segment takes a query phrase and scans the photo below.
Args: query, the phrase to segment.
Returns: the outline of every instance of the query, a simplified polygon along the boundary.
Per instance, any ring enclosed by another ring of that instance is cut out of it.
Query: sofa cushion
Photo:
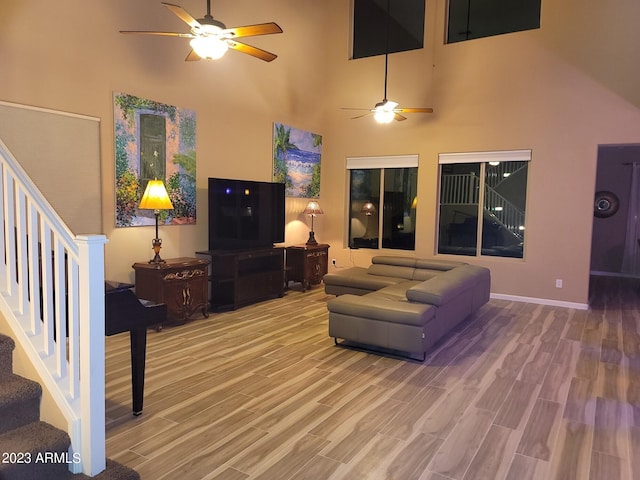
[[[423,269],[439,271],[447,271],[466,264],[465,262],[453,261],[442,260],[436,259],[416,259],[415,266],[418,269]]]
[[[373,275],[369,274],[368,268],[357,267],[353,267],[344,270],[340,270],[326,274],[323,278],[324,285],[335,286],[344,286],[371,291],[378,290],[387,286],[406,281],[404,278],[393,276]]]
[[[437,306],[443,305],[449,302],[458,295],[477,284],[481,277],[485,276],[489,276],[489,270],[485,268],[469,265],[464,265],[457,268],[442,273],[442,274],[413,286],[407,290],[406,295],[407,299],[413,302],[417,302],[426,303]]]
[[[409,280],[413,278],[414,274],[414,268],[412,267],[392,265],[382,264],[372,264],[368,269],[368,273],[372,275],[393,277],[397,277]]]
[[[412,280],[419,281],[424,281],[434,277],[443,273],[443,270],[424,269],[416,268],[413,275]]]
[[[409,267],[414,268],[416,265],[416,258],[412,257],[383,255],[375,256],[371,259],[372,264],[391,265]]]
[[[424,325],[434,317],[436,309],[431,305],[420,303],[414,303],[406,301],[393,300],[380,296],[376,293],[362,296],[347,294],[332,299],[327,302],[327,307],[329,311],[346,315],[371,319],[394,323],[413,325]]]
[[[415,281],[406,281],[393,285],[387,286],[381,289],[371,293],[369,298],[373,297],[375,294],[375,298],[385,298],[389,300],[402,301],[407,301],[406,293],[408,289],[414,286],[419,284],[421,282]]]

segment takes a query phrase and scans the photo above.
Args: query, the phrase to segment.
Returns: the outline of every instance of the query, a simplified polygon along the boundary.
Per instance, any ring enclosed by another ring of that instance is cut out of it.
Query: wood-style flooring
[[[282,298],[157,331],[149,330],[144,414],[132,417],[128,335],[107,336],[107,456],[136,469],[144,480],[177,479],[255,480],[322,479],[519,480],[632,480],[640,477],[640,281],[596,276],[592,281],[589,312],[493,299],[431,352],[424,363],[337,347],[327,333],[326,296],[321,286],[306,292],[290,291]]]

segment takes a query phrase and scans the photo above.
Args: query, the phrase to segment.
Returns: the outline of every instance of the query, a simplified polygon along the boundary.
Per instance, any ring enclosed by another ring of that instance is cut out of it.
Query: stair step
[[[15,343],[12,338],[4,335],[0,335],[0,381],[6,378],[12,374],[13,370],[13,351],[15,347]]]
[[[71,478],[68,462],[73,459],[68,458],[68,451],[70,444],[69,436],[63,431],[45,422],[38,421],[6,432],[0,435],[0,451],[5,455],[9,455],[6,462],[0,463],[0,478],[13,478],[25,480],[54,479],[64,479]]]
[[[40,384],[13,373],[13,352],[16,342],[10,337],[0,334],[0,454],[8,456],[0,459],[0,479],[41,480],[140,480],[140,476],[135,470],[108,459],[106,461],[106,469],[98,475],[91,477],[81,474],[71,474],[68,463],[74,459],[69,457],[70,440],[67,433],[39,420],[40,416],[40,400],[43,392]]]
[[[0,380],[0,418],[2,418],[2,422],[0,422],[0,434],[21,427],[39,420],[40,414],[40,401],[42,393],[42,389],[39,383],[33,381],[11,373],[7,378]]]

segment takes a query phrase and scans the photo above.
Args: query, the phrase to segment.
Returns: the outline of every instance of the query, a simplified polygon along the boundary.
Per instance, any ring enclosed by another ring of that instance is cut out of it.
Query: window
[[[447,35],[447,43],[451,43],[520,31],[540,28],[541,0],[449,0]]]
[[[480,255],[523,258],[525,239],[525,221],[528,166],[531,156],[531,150],[451,154],[439,155],[440,171],[440,201],[438,243],[438,253],[477,256],[479,251]]]
[[[141,185],[144,190],[149,180],[166,178],[166,120],[164,116],[152,114],[140,114],[140,175]]]
[[[352,59],[360,58],[391,53],[423,48],[425,8],[425,0],[353,0],[353,40]],[[387,44],[387,31],[388,33],[388,47]],[[386,12],[389,6],[389,14]]]
[[[349,201],[349,248],[368,248],[377,249],[381,248],[415,250],[415,235],[417,196],[417,174],[418,158],[415,154],[407,156],[347,158],[350,194]]]

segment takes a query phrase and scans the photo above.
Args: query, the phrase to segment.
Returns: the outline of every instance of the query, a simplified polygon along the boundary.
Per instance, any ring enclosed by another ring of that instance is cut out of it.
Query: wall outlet
[[[332,265],[335,266],[337,265],[337,261],[335,258],[331,260]]]
[[[561,279],[556,279],[555,284],[556,288],[562,288],[563,286],[563,280]]]

